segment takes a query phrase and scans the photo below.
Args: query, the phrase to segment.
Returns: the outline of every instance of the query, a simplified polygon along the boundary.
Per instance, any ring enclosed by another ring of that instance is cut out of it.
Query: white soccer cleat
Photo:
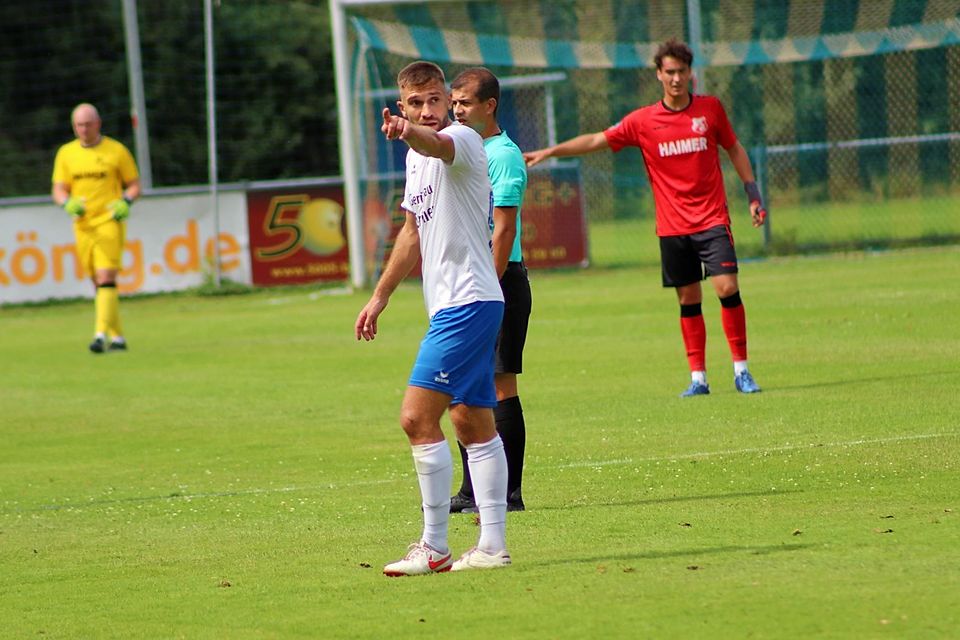
[[[451,552],[442,553],[433,549],[421,541],[410,545],[407,553],[402,559],[386,565],[383,570],[384,575],[392,577],[420,575],[445,572],[451,570],[452,560]]]
[[[472,569],[486,569],[503,567],[511,564],[511,558],[509,554],[505,549],[493,554],[489,554],[476,548],[472,548],[461,556],[457,561],[453,562],[451,569],[453,571],[458,571]]]

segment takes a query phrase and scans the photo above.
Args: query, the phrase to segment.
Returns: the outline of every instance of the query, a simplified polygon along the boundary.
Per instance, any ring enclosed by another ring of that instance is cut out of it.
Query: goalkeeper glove
[[[122,221],[129,217],[131,200],[125,197],[124,198],[111,202],[107,207],[113,211],[113,218],[117,221]]]
[[[63,209],[75,218],[82,217],[86,209],[82,199],[70,196],[63,204]]]

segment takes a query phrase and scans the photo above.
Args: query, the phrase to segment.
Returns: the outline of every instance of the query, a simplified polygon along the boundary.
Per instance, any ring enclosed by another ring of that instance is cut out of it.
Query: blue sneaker
[[[735,388],[741,393],[757,393],[761,391],[760,387],[756,383],[749,371],[744,371],[735,376]]]
[[[692,381],[690,385],[679,397],[690,397],[700,395],[708,395],[710,392],[708,384],[697,381]]]

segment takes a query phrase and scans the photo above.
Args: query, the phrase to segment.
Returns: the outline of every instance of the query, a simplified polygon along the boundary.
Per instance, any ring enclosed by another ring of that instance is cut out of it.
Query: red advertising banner
[[[252,283],[258,287],[326,281],[343,281],[349,279],[349,254],[346,238],[343,191],[341,185],[293,190],[250,191],[247,195],[247,212]],[[568,266],[585,266],[587,262],[587,235],[579,168],[569,165],[530,172],[522,212],[523,261],[532,269]],[[378,276],[389,257],[395,238],[406,216],[399,206],[403,190],[395,188],[388,203],[381,204],[376,191],[367,194],[364,206],[364,230],[368,268],[378,264],[381,268],[371,275]],[[419,277],[419,265],[410,275]]]
[[[522,208],[522,247],[524,262],[531,269],[571,266],[587,266],[587,234],[579,167],[569,166],[533,171],[528,176],[528,184]],[[389,218],[390,229],[381,243],[385,250],[377,252],[384,256],[381,265],[381,270],[385,265],[395,238],[404,222],[405,214],[399,207],[399,197],[395,197],[391,206],[395,208]],[[419,277],[419,263],[410,275]],[[386,213],[382,212],[380,220],[387,220]]]
[[[521,214],[522,228],[522,246],[524,261],[528,268],[532,269],[568,266],[587,266],[587,234],[579,167],[568,167],[530,172]]]
[[[251,191],[247,195],[250,259],[253,285],[266,286],[345,280],[349,278],[349,254],[346,239],[346,223],[344,214],[342,186],[300,189],[295,191]]]

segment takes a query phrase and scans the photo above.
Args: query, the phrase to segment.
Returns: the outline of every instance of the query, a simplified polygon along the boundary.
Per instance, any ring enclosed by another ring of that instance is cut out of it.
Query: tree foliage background
[[[236,182],[339,174],[334,82],[328,7],[325,0],[222,0],[214,5],[214,32],[219,181]],[[92,102],[101,112],[104,133],[134,148],[121,0],[5,0],[0,5],[0,157],[0,197],[48,194],[53,158],[58,146],[72,139],[70,112],[78,102]],[[139,0],[138,12],[143,75],[154,187],[200,184],[208,182],[203,0]]]

